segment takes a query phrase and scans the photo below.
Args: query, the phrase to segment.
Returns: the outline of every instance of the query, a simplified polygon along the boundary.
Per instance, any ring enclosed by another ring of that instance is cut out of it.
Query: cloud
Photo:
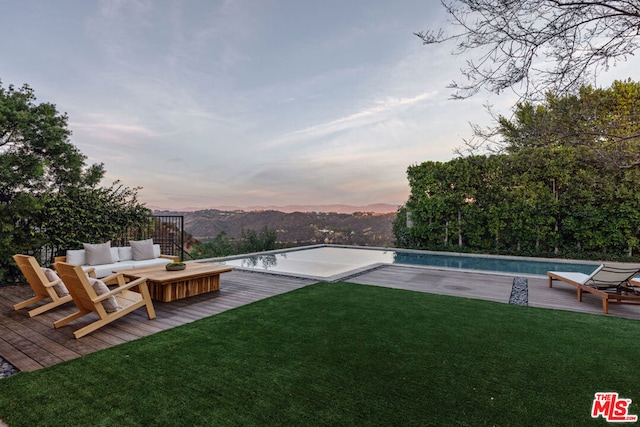
[[[425,92],[409,98],[388,97],[382,100],[377,101],[365,109],[331,121],[312,126],[286,134],[266,143],[266,146],[270,148],[312,139],[319,139],[337,133],[371,125],[388,119],[394,115],[402,113],[401,111],[420,103],[433,97],[436,92]]]

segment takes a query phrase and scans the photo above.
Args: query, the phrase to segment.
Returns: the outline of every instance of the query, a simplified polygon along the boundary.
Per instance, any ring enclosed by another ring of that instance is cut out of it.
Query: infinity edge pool
[[[213,262],[228,265],[240,270],[286,275],[324,281],[336,281],[345,279],[388,264],[405,265],[420,268],[467,270],[492,274],[544,277],[547,271],[574,271],[589,274],[600,264],[595,261],[589,261],[507,256],[426,251],[392,248],[334,245],[313,245],[266,252],[200,260],[197,262]]]

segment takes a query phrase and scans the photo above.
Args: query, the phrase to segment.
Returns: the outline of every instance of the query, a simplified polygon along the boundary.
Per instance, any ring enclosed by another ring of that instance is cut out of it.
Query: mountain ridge
[[[285,243],[289,246],[298,246],[314,244],[341,244],[365,246],[392,246],[395,240],[391,226],[396,216],[396,212],[390,213],[360,212],[352,213],[322,212],[303,212],[297,211],[288,213],[272,210],[248,211],[239,210],[233,211],[225,211],[213,209],[190,212],[164,211],[155,211],[155,215],[181,215],[184,219],[184,230],[200,243],[213,240],[223,232],[230,239],[241,239],[244,231],[251,230],[259,231],[267,227],[277,232],[277,242]]]
[[[374,203],[376,204],[360,205],[337,204],[317,205],[309,205],[295,204],[279,206],[275,205],[259,206],[261,205],[243,207],[228,205],[222,205],[203,208],[201,207],[189,207],[178,209],[174,209],[155,206],[145,206],[154,211],[189,212],[195,212],[208,210],[231,211],[242,211],[246,212],[259,211],[275,211],[287,213],[302,212],[330,212],[352,214],[358,212],[377,213],[381,214],[397,212],[399,205],[383,203]]]

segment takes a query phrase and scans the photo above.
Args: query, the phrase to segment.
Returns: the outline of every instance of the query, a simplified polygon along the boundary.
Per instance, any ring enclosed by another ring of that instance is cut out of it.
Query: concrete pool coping
[[[297,247],[224,257],[201,259],[193,262],[210,262],[214,263],[232,261],[254,257],[262,257],[322,248],[339,248],[390,252],[393,251],[411,254],[499,260],[531,262],[593,266],[594,270],[600,261],[556,258],[547,258],[486,254],[478,254],[454,252],[431,251],[399,248],[364,246],[334,245],[328,244],[319,244]],[[309,279],[313,280],[333,282],[344,280],[387,265],[405,265],[417,268],[437,269],[447,271],[469,271],[487,274],[504,275],[516,275],[533,278],[546,277],[546,274],[536,274],[488,270],[456,268],[434,265],[424,265],[399,263],[375,262],[365,266],[361,266],[330,275],[317,275],[294,272],[262,269],[233,265],[235,269]],[[640,264],[630,263],[619,263],[609,262],[609,264],[637,265],[640,270]]]

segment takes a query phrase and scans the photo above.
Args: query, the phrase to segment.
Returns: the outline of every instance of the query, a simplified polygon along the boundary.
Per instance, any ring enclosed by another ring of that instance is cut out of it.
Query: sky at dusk
[[[454,150],[472,135],[470,123],[492,124],[484,105],[489,102],[497,112],[508,116],[517,97],[510,92],[499,96],[482,93],[469,100],[450,100],[449,82],[462,79],[459,70],[468,58],[452,55],[453,44],[424,47],[413,32],[447,27],[447,16],[438,0],[227,0],[104,0],[0,0],[0,78],[3,86],[28,84],[34,89],[38,102],[51,102],[68,115],[71,141],[93,163],[105,163],[107,185],[118,179],[131,188],[140,186],[139,199],[149,207],[166,209],[333,204],[365,205],[374,203],[403,204],[409,195],[406,167],[426,161],[447,161],[454,157]],[[601,76],[599,84],[609,85],[614,78],[637,78],[637,57]]]

